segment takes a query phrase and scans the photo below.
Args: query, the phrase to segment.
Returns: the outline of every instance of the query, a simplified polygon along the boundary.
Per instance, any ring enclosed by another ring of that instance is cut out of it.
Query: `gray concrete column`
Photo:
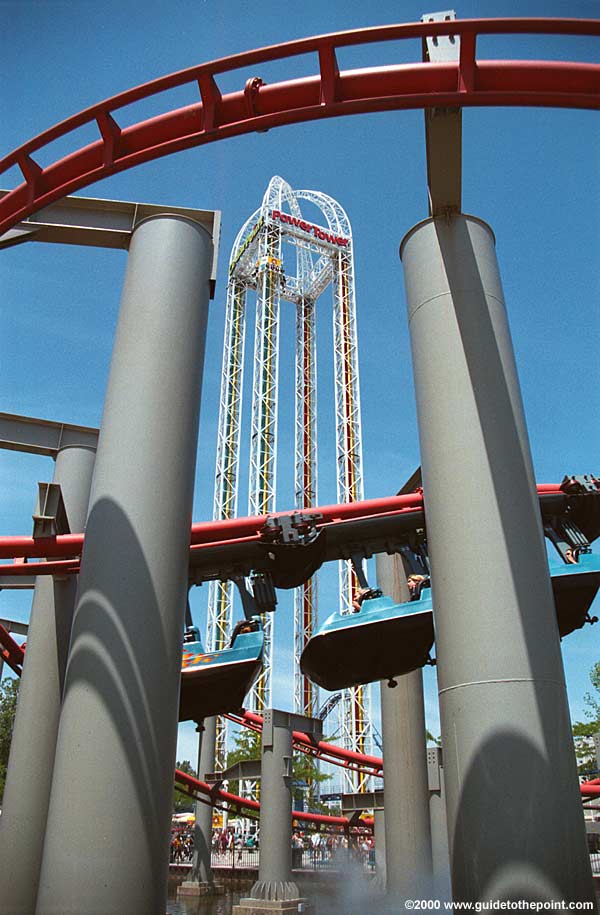
[[[182,640],[188,583],[188,555],[212,246],[207,230],[187,218],[166,214],[141,221],[132,237],[99,440],[66,678],[37,907],[38,915],[157,915],[164,915],[166,907],[169,837],[176,747]]]
[[[435,613],[436,641],[452,883],[455,900],[594,900],[555,614],[527,433],[491,228],[474,217],[459,215],[423,221],[408,233],[401,246],[409,314]]]
[[[444,783],[444,772],[442,764],[442,751],[440,747],[433,747],[427,749],[429,784],[429,800],[431,831],[432,855],[435,895],[440,898],[451,899],[450,875],[445,794]]]
[[[259,876],[249,895],[254,899],[281,900],[299,899],[300,895],[297,885],[292,881],[291,850],[292,823],[291,818],[293,800],[292,795],[292,730],[286,714],[272,708],[264,711],[262,736],[261,769],[260,853]]]
[[[385,809],[374,809],[374,829],[375,851],[375,882],[378,889],[385,892],[387,883],[386,854]]]
[[[213,809],[210,803],[204,803],[198,800],[195,805],[194,850],[191,872],[188,879],[182,883],[178,890],[178,894],[185,895],[203,895],[208,893],[214,888],[214,876],[211,864],[212,830],[212,817]],[[216,724],[216,717],[211,717],[198,725],[199,734],[198,745],[198,763],[197,776],[199,780],[204,780],[206,774],[215,772]]]
[[[194,834],[194,861],[192,869],[191,879],[202,883],[213,883],[214,879],[211,864],[212,824],[212,806],[197,802],[195,812],[196,819]],[[215,772],[216,726],[216,718],[212,717],[204,721],[204,731],[199,734],[198,778],[203,781],[206,774]]]
[[[302,898],[298,887],[292,879],[292,856],[291,849],[292,827],[292,732],[294,728],[316,733],[319,740],[322,722],[274,709],[266,709],[263,714],[261,768],[260,846],[259,875],[248,897],[240,900],[240,904],[233,909],[234,915],[257,915],[268,912],[308,911],[308,903]]]
[[[76,575],[60,579],[49,576],[37,576],[27,638],[27,645],[12,738],[0,825],[0,908],[7,915],[33,915],[35,909],[59,723],[61,700],[77,585]],[[95,453],[92,448],[70,447],[57,453],[53,481],[60,485],[71,532],[84,531],[88,507]]]
[[[391,689],[384,680],[380,683],[381,697],[383,749],[385,782],[385,812],[387,891],[393,897],[415,898],[415,893],[423,889],[425,881],[430,881],[432,868],[426,750],[426,734],[422,674],[420,669],[395,679],[398,685]],[[397,602],[409,601],[410,595],[401,557],[379,554],[376,559],[377,585]]]

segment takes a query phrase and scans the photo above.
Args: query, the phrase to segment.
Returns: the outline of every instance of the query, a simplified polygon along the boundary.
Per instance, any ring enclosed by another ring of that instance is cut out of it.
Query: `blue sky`
[[[427,215],[423,116],[420,110],[361,116],[282,128],[179,153],[84,189],[81,195],[223,210],[219,279],[208,330],[194,519],[211,517],[227,263],[237,228],[259,204],[271,175],[280,173],[293,187],[319,189],[339,200],[350,216],[354,235],[362,396],[365,496],[374,497],[395,492],[420,462],[399,243],[408,229]],[[469,109],[463,113],[463,209],[490,222],[495,234],[538,482],[557,482],[566,473],[598,472],[598,312],[600,128],[596,112],[549,109]],[[359,2],[248,3],[208,0],[105,0],[100,4],[83,0],[0,0],[3,23],[2,154],[66,117],[99,100],[163,74],[235,52],[329,31],[418,19],[436,7],[406,2]],[[1,410],[93,426],[99,425],[126,256],[124,252],[30,244],[3,251],[0,260],[3,318],[0,338]],[[52,477],[49,459],[0,451],[0,534],[29,532],[37,482]],[[319,470],[321,502],[335,502],[330,307],[326,297],[319,318],[320,449],[330,463]],[[584,38],[500,37],[479,41],[481,56],[598,60],[598,44]],[[292,504],[292,315],[284,305],[282,321],[280,448],[281,508]],[[581,718],[589,668],[598,658],[598,632],[587,627],[562,642],[572,715]],[[465,2],[456,10],[460,17],[520,15],[594,17],[596,2],[522,2]],[[275,702],[291,705],[292,616],[290,595],[282,594],[276,624]],[[348,50],[339,56],[342,69],[420,59],[419,43]],[[267,81],[315,72],[314,60],[302,59],[241,74],[229,74],[220,87],[237,88],[255,72]],[[0,594],[0,616],[27,619],[29,596],[5,591]],[[336,572],[332,568],[321,580],[322,617],[333,608]],[[425,672],[429,727],[438,734],[434,673]],[[195,590],[192,607],[204,627],[207,587]],[[193,756],[194,730],[182,729],[180,756]],[[124,124],[156,111],[141,105],[122,115]],[[193,100],[175,94],[167,107]]]

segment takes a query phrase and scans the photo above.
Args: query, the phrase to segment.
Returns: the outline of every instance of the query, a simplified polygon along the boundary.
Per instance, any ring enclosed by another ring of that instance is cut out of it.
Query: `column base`
[[[202,896],[221,895],[225,893],[225,886],[221,884],[205,882],[189,881],[185,881],[177,887],[177,895],[186,896]]]
[[[301,898],[290,900],[270,900],[250,898],[241,898],[239,904],[232,907],[232,915],[278,915],[283,912],[286,915],[293,913],[304,913],[304,915],[309,915],[313,912],[313,908],[310,902],[305,898]]]

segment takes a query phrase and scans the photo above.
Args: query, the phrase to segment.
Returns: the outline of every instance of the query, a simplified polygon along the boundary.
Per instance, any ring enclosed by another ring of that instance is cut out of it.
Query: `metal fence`
[[[365,852],[361,849],[349,848],[339,848],[331,852],[325,848],[316,850],[310,849],[300,849],[292,848],[292,870],[307,870],[311,871],[334,870],[345,867],[349,864],[374,872],[375,868],[374,853]],[[260,858],[260,849],[243,847],[235,849],[215,850],[211,851],[211,864],[213,868],[232,870],[258,870]],[[182,854],[176,856],[170,863],[184,867],[191,865],[192,855]]]

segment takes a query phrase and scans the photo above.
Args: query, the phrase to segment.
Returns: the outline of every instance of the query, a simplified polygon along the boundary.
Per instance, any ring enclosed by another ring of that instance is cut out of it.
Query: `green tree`
[[[329,805],[321,803],[316,800],[316,790],[317,786],[331,779],[331,775],[320,772],[314,757],[303,752],[294,752],[293,757],[293,781],[296,787],[294,791],[294,800],[302,800],[303,792],[307,789],[308,799],[308,807],[311,812],[328,813],[332,814],[333,810]],[[302,787],[306,785],[306,789]]]
[[[260,759],[261,755],[261,733],[248,728],[244,728],[234,735],[234,748],[228,752],[226,764],[228,768],[238,762],[250,760]]]
[[[226,759],[226,767],[228,768],[236,763],[251,760],[260,760],[261,756],[261,733],[248,728],[244,728],[234,735],[234,748],[228,752]],[[231,780],[228,785],[227,790],[232,793],[236,794],[240,794],[240,788],[239,781],[235,780]]]
[[[176,788],[175,787],[174,794],[173,809],[176,814],[193,810],[194,806],[194,800],[188,795]],[[176,762],[176,768],[187,774],[196,777],[196,771],[188,760],[180,761]]]
[[[17,703],[19,683],[18,679],[6,678],[0,682],[0,804],[1,806],[5,782],[13,727]]]
[[[573,723],[573,735],[579,774],[590,779],[597,775],[597,765],[593,735],[600,731],[600,660],[591,668],[589,676],[594,691],[585,694],[584,701],[586,706],[585,715],[588,721],[583,721]]]

